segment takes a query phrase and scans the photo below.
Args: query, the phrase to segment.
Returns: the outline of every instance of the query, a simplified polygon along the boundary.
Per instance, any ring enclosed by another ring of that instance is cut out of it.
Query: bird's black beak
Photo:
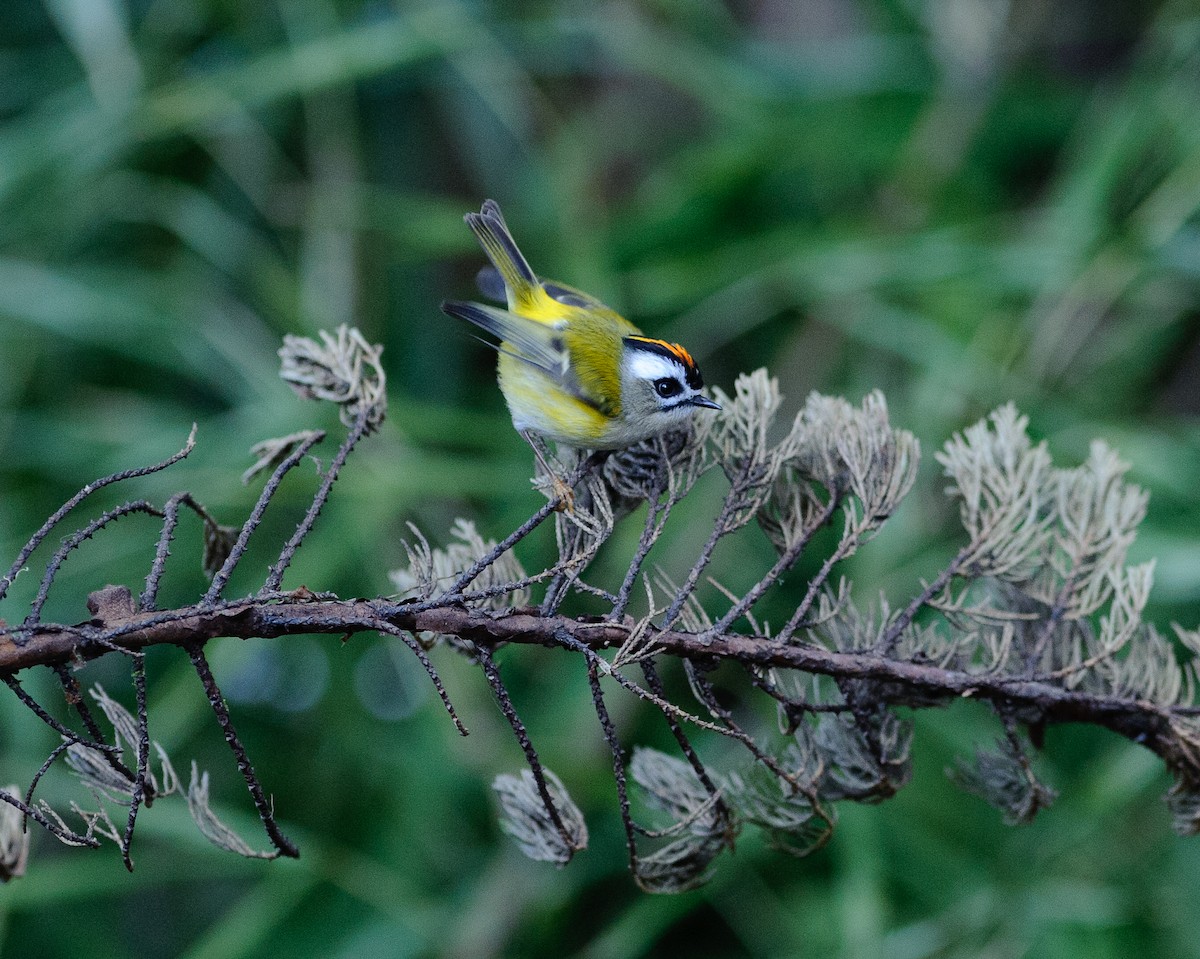
[[[714,401],[702,395],[697,394],[689,400],[690,405],[717,410],[721,409],[720,405]]]

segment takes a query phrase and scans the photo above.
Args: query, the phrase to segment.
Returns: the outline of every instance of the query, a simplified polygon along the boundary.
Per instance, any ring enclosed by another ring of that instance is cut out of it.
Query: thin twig
[[[773,756],[761,748],[750,734],[741,728],[729,710],[720,705],[711,686],[698,671],[693,660],[684,660],[684,668],[688,672],[691,688],[702,705],[716,718],[725,725],[729,735],[741,742],[756,760],[778,776],[806,794],[816,810],[818,799],[815,789],[803,783],[795,773],[789,771]]]
[[[593,663],[605,674],[610,676],[621,686],[639,698],[653,705],[666,715],[670,715],[723,736],[741,741],[746,738],[745,734],[705,720],[644,688],[615,669],[592,649],[565,629],[555,632],[555,640],[568,648],[583,654],[589,663]]]
[[[4,598],[11,585],[24,567],[27,560],[56,525],[76,506],[93,493],[111,484],[151,474],[166,469],[187,456],[195,446],[196,425],[194,423],[183,448],[162,462],[151,466],[120,471],[87,484],[68,500],[46,520],[42,527],[29,539],[6,574],[0,578],[0,599]]]
[[[566,849],[575,851],[576,847],[571,834],[565,825],[549,791],[543,767],[525,726],[518,715],[500,675],[491,651],[485,647],[480,647],[477,653],[479,663],[505,717],[514,733],[525,757],[546,812],[562,839]]]
[[[973,541],[959,551],[948,566],[910,602],[904,610],[895,617],[876,645],[876,651],[883,656],[891,656],[905,630],[911,625],[919,611],[936,596],[940,595],[947,585],[977,548],[978,544]]]
[[[665,442],[660,436],[659,443],[662,457],[663,471],[659,475],[662,481],[654,484],[647,498],[649,506],[647,516],[637,549],[620,587],[609,618],[617,622],[623,617],[630,601],[637,578],[641,573],[648,555],[660,537],[674,507],[690,490],[696,478],[713,464],[691,473],[686,472],[680,480]]]
[[[612,531],[614,525],[609,525],[604,537],[598,537],[589,549],[583,553],[576,553],[564,561],[561,552],[556,574],[548,585],[541,607],[542,615],[555,615],[570,589],[577,581]],[[593,451],[578,464],[566,483],[572,490],[590,474],[596,471],[599,483],[602,487],[605,483],[601,468],[611,455],[611,451]],[[569,512],[574,512],[576,505],[580,511],[589,511],[595,508],[595,499],[591,494],[592,486],[584,486]],[[567,531],[563,538],[564,552],[573,550],[574,538],[587,535],[577,528]]]
[[[2,679],[18,697],[25,706],[47,725],[69,742],[75,743],[97,751],[111,753],[120,752],[119,746],[85,738],[50,715],[21,685],[17,677],[11,674],[5,674]]]
[[[78,682],[63,664],[56,664],[52,666],[62,686],[68,703],[72,705],[95,741],[102,743],[106,741],[99,725],[88,705]],[[102,751],[107,763],[114,771],[127,780],[132,780],[134,775],[122,761],[119,749]]]
[[[589,659],[587,670],[595,710],[612,757],[613,771],[623,827],[625,832],[627,854],[631,873],[637,877],[638,852],[636,841],[635,826],[632,817],[629,799],[623,753],[612,719],[606,707],[596,662]]]
[[[832,493],[824,508],[814,520],[779,557],[770,570],[713,626],[712,631],[718,633],[725,632],[739,618],[750,610],[765,593],[777,583],[782,575],[794,566],[805,550],[813,535],[831,519],[843,500],[843,493]],[[809,586],[807,595],[796,612],[805,612],[831,570],[833,562],[828,562]],[[802,613],[792,618],[797,624],[804,617]],[[786,626],[781,635],[786,636],[790,632]],[[848,541],[843,537],[839,549]]]
[[[631,598],[633,588],[649,553],[661,532],[662,524],[658,521],[661,513],[664,523],[670,506],[670,501],[662,504],[661,491],[656,487],[649,496],[647,514],[638,546],[617,594],[610,617],[613,621],[619,621],[624,615]]]
[[[461,735],[465,737],[470,733],[459,717],[439,675],[426,652],[408,631],[400,629],[383,620],[378,620],[376,628],[381,632],[400,638],[414,654],[426,672],[446,710]]]
[[[444,595],[448,598],[458,597],[473,581],[502,556],[532,532],[553,513],[557,511],[564,501],[560,498],[551,498],[520,526],[497,544],[486,554],[461,573]],[[589,468],[589,461],[584,460],[565,481],[567,486],[573,488]]]
[[[127,869],[132,873],[133,867],[130,851],[137,815],[143,800],[147,798],[147,783],[150,741],[149,736],[145,668],[145,654],[139,654],[134,657],[132,673],[136,697],[138,740],[136,747],[137,769],[132,786],[130,804],[125,830],[121,843],[122,858]]]
[[[753,686],[780,704],[788,714],[789,726],[787,732],[795,730],[796,714],[838,714],[850,711],[851,707],[845,703],[813,703],[793,698],[785,693],[766,678],[762,671],[752,668],[747,670],[747,674]]]
[[[169,498],[162,508],[163,523],[154,559],[147,577],[145,587],[139,601],[140,609],[151,610],[155,608],[159,586],[169,554],[169,547],[174,535],[181,506],[188,505],[206,524],[216,527],[216,520],[187,492],[179,492]]]
[[[332,489],[333,485],[348,457],[358,443],[373,427],[371,420],[372,409],[368,407],[360,410],[348,435],[340,446],[326,471],[321,484],[305,516],[283,549],[277,561],[272,567],[262,590],[272,592],[279,590],[284,574],[301,544],[311,530]]]
[[[714,800],[722,817],[728,819],[729,811],[727,806],[720,796],[720,791],[712,779],[679,721],[674,716],[664,713],[664,718],[680,749],[705,789]],[[638,662],[641,668],[651,692],[660,698],[666,699],[666,691],[653,658],[648,658]]]
[[[842,538],[838,545],[826,559],[807,587],[806,593],[778,635],[778,640],[782,642],[791,641],[796,629],[803,624],[820,592],[826,585],[834,567],[857,549],[857,541],[854,537],[848,536]]]
[[[226,741],[234,755],[237,766],[244,779],[267,834],[278,853],[291,858],[299,858],[299,850],[281,831],[275,819],[272,805],[267,799],[254,771],[244,747],[237,735],[226,704],[201,647],[193,646],[189,651],[189,655]]]
[[[162,516],[161,512],[146,500],[140,500],[127,503],[104,513],[68,537],[54,555],[48,564],[37,594],[23,623],[23,628],[27,628],[39,622],[42,610],[48,598],[49,591],[63,563],[69,554],[109,523],[127,515],[137,512],[147,513],[151,515]]]
[[[325,438],[325,431],[317,431],[302,441],[291,454],[278,465],[262,491],[250,515],[245,522],[234,545],[220,570],[214,575],[212,583],[202,602],[206,605],[216,602],[245,551],[250,536],[258,526],[271,500],[278,490],[285,475],[299,463],[313,446]]]
[[[52,834],[67,844],[97,848],[101,845],[100,841],[89,835],[83,835],[61,827],[51,821],[35,807],[28,805],[18,798],[0,788],[0,800],[20,810],[25,817],[32,819]]]
[[[756,465],[754,458],[746,456],[723,501],[721,510],[710,534],[684,581],[678,590],[662,621],[662,629],[670,629],[681,615],[701,576],[710,562],[718,542],[730,532],[729,522],[741,505],[746,492],[744,485],[748,483]]]
[[[1073,567],[1064,580],[1062,587],[1057,594],[1053,604],[1038,626],[1038,635],[1031,647],[1025,651],[1024,662],[1026,673],[1031,677],[1039,674],[1037,667],[1049,640],[1067,610],[1069,600],[1076,586],[1077,565]],[[1086,662],[1070,668],[1065,671],[1056,671],[1067,675],[1076,668],[1090,668],[1090,664]],[[1040,674],[1047,677],[1051,674]]]
[[[68,740],[64,740],[55,746],[34,775],[25,793],[24,802],[28,807],[32,808],[33,795],[41,779],[48,771],[61,754],[67,751],[73,743]]]
[[[460,574],[443,596],[448,597],[457,597],[481,574],[509,550],[544,522],[547,517],[554,513],[559,501],[550,499],[519,527],[497,544],[487,553]]]

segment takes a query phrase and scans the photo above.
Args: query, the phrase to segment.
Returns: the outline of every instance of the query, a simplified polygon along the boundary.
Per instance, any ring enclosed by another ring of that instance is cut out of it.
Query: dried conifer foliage
[[[1049,723],[1099,724],[1155,752],[1175,778],[1168,799],[1181,834],[1200,831],[1200,721],[1194,697],[1200,632],[1176,626],[1170,638],[1142,620],[1153,568],[1125,561],[1148,497],[1125,479],[1128,466],[1100,441],[1081,467],[1057,468],[1011,405],[955,436],[936,455],[962,519],[962,546],[931,581],[916,583],[904,608],[893,608],[840,576],[842,562],[869,544],[912,489],[921,450],[914,436],[891,425],[884,398],[875,392],[858,405],[813,393],[790,423],[780,421],[778,385],[762,370],[739,379],[717,415],[697,418],[692,432],[661,437],[609,456],[583,456],[556,464],[575,489],[573,509],[551,498],[501,541],[486,538],[461,519],[440,539],[411,526],[406,565],[390,574],[397,594],[366,601],[283,587],[283,579],[353,450],[382,423],[387,390],[377,348],[345,327],[316,341],[289,336],[280,352],[283,378],[303,397],[337,404],[347,434],[321,473],[310,505],[254,595],[230,599],[224,592],[283,480],[326,436],[319,429],[259,442],[245,482],[266,478],[256,505],[240,525],[224,526],[187,492],[162,502],[132,501],[82,522],[50,553],[49,541],[98,489],[169,468],[192,452],[195,439],[160,464],[110,475],[87,485],[44,522],[0,578],[0,600],[36,554],[49,553],[36,594],[18,625],[0,624],[0,675],[36,721],[52,727],[60,741],[25,786],[0,789],[0,880],[26,871],[30,820],[69,845],[117,843],[127,867],[141,807],[181,795],[204,837],[243,856],[293,855],[204,654],[213,638],[378,632],[405,644],[425,669],[453,722],[466,734],[433,662],[460,654],[477,666],[520,745],[527,767],[494,780],[503,828],[527,856],[562,864],[587,845],[588,829],[564,782],[543,764],[495,661],[500,647],[549,645],[584,662],[598,729],[611,750],[615,794],[633,877],[646,891],[675,892],[703,883],[745,824],[761,828],[780,849],[803,856],[830,839],[839,803],[882,801],[904,786],[910,775],[911,725],[896,709],[932,708],[969,695],[995,712],[998,739],[949,772],[962,788],[987,799],[1012,823],[1027,822],[1057,794],[1037,777],[1035,746]],[[174,644],[188,657],[263,823],[268,846],[262,852],[216,818],[208,802],[210,775],[192,763],[186,784],[150,728],[143,657],[154,644]],[[150,518],[160,529],[139,596],[122,585],[89,596],[90,619],[78,625],[44,622],[41,613],[61,567],[81,545],[132,514]],[[208,590],[190,606],[160,610],[158,590],[177,525],[190,512],[203,527]],[[724,495],[696,553],[663,566],[654,552],[680,502],[702,481]],[[740,592],[711,581],[710,565],[723,540],[755,522],[770,541],[776,560]],[[660,715],[677,745],[672,754],[628,742],[608,708],[614,696],[634,696]],[[132,710],[75,678],[87,660],[123,656],[130,665]],[[619,522],[641,524],[641,535],[614,582],[592,579],[593,562]],[[558,556],[552,567],[529,573],[517,560],[513,547],[548,521],[555,527]],[[78,778],[81,799],[60,810],[36,795],[42,778],[60,764]],[[21,683],[22,670],[50,669],[64,693],[56,703],[37,701]],[[767,624],[756,611],[767,596],[788,611],[783,623]],[[580,595],[607,612],[580,619],[569,612]],[[685,678],[686,695],[668,694],[664,670]],[[838,532],[813,556],[814,536],[829,527]],[[539,474],[534,482],[552,498],[555,483]]]

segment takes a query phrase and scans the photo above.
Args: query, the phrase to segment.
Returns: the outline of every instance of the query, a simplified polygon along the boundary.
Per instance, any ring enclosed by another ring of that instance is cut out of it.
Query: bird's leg
[[[540,465],[552,484],[553,498],[557,500],[555,508],[558,511],[574,512],[574,491],[557,473],[549,464],[543,450],[540,437],[526,430],[522,430],[518,432],[532,449]]]

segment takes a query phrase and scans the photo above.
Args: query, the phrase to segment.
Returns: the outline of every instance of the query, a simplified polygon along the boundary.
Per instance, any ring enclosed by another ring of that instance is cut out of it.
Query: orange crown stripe
[[[660,347],[676,357],[688,368],[693,368],[697,365],[689,352],[681,345],[654,338],[633,335],[628,338]]]

